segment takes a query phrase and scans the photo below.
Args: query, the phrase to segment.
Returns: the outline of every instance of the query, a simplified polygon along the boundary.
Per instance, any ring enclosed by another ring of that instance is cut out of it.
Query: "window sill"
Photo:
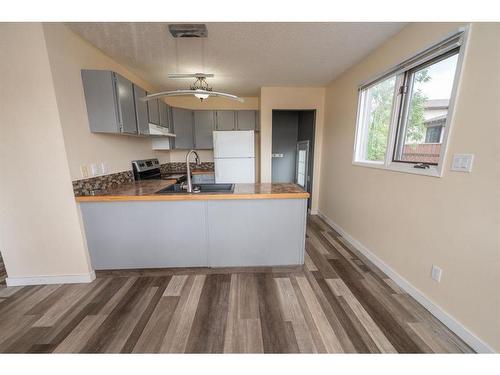
[[[360,161],[353,161],[353,163],[351,164],[358,166],[374,168],[381,169],[386,169],[386,167],[383,162],[378,162]]]
[[[413,168],[413,164],[402,163],[392,162],[387,165],[383,163],[375,162],[369,162],[353,161],[353,165],[357,166],[366,167],[385,170],[394,172],[414,174],[433,177],[442,177],[442,170],[437,166],[431,166],[427,169],[423,169]]]

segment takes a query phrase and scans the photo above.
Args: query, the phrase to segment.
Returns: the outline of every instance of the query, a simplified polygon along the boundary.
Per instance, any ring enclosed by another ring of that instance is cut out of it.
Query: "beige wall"
[[[271,182],[272,160],[271,161],[272,145],[272,111],[281,109],[290,110],[316,110],[314,157],[312,200],[311,210],[315,212],[318,207],[319,192],[321,181],[320,170],[320,166],[322,158],[322,145],[325,103],[325,88],[311,87],[262,87],[260,99],[261,133],[261,182]]]
[[[153,152],[150,139],[142,137],[91,133],[89,129],[88,120],[81,77],[80,69],[91,69],[112,70],[122,75],[147,90],[155,91],[154,87],[140,78],[87,42],[62,23],[49,23],[43,25],[47,46],[61,122],[63,127],[63,131],[71,177],[72,181],[83,178],[79,166],[94,163],[106,162],[108,169],[107,174],[131,169],[130,160],[157,157],[163,162],[168,161],[168,154]]]
[[[91,270],[83,234],[81,230],[79,214],[74,199],[62,130],[43,32],[41,23],[27,24],[0,24],[0,107],[0,168],[1,172],[0,191],[0,249],[3,255],[9,278],[79,275],[88,275]]]
[[[439,178],[393,172],[351,165],[355,130],[358,84],[410,56],[457,29],[457,24],[411,24],[327,87],[324,145],[320,202],[319,210],[360,242],[436,304],[494,349],[500,351],[500,212],[500,38],[500,24],[473,24],[459,90],[443,178]],[[473,173],[450,172],[451,157],[453,153],[475,153]],[[433,263],[444,269],[441,284],[430,279],[430,270]]]

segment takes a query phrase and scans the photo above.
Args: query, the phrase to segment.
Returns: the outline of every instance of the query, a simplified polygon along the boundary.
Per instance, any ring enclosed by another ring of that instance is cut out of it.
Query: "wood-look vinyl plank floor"
[[[474,352],[468,346],[383,273],[360,254],[342,237],[317,216],[308,216],[305,267],[195,268],[103,271],[97,273],[97,279],[90,284],[7,287],[3,284],[6,274],[0,257],[0,352],[31,353],[313,353],[453,353]]]

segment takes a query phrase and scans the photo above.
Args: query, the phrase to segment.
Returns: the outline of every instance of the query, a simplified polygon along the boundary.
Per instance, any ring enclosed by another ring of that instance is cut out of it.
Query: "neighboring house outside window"
[[[438,125],[431,126],[427,124],[425,125],[427,126],[425,144],[432,143],[440,143],[442,131],[445,121],[440,121],[440,124]]]
[[[446,123],[449,103],[449,99],[433,99],[425,101],[424,105],[424,125],[426,129],[425,135],[425,139],[423,143],[407,144],[404,147],[402,160],[407,161],[414,161],[432,163],[437,163],[439,159],[443,134],[443,130]]]

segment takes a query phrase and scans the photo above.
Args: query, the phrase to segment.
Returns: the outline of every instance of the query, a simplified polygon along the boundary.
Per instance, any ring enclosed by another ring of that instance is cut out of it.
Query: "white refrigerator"
[[[213,131],[214,151],[215,175],[216,183],[255,183],[255,156],[254,131]]]

